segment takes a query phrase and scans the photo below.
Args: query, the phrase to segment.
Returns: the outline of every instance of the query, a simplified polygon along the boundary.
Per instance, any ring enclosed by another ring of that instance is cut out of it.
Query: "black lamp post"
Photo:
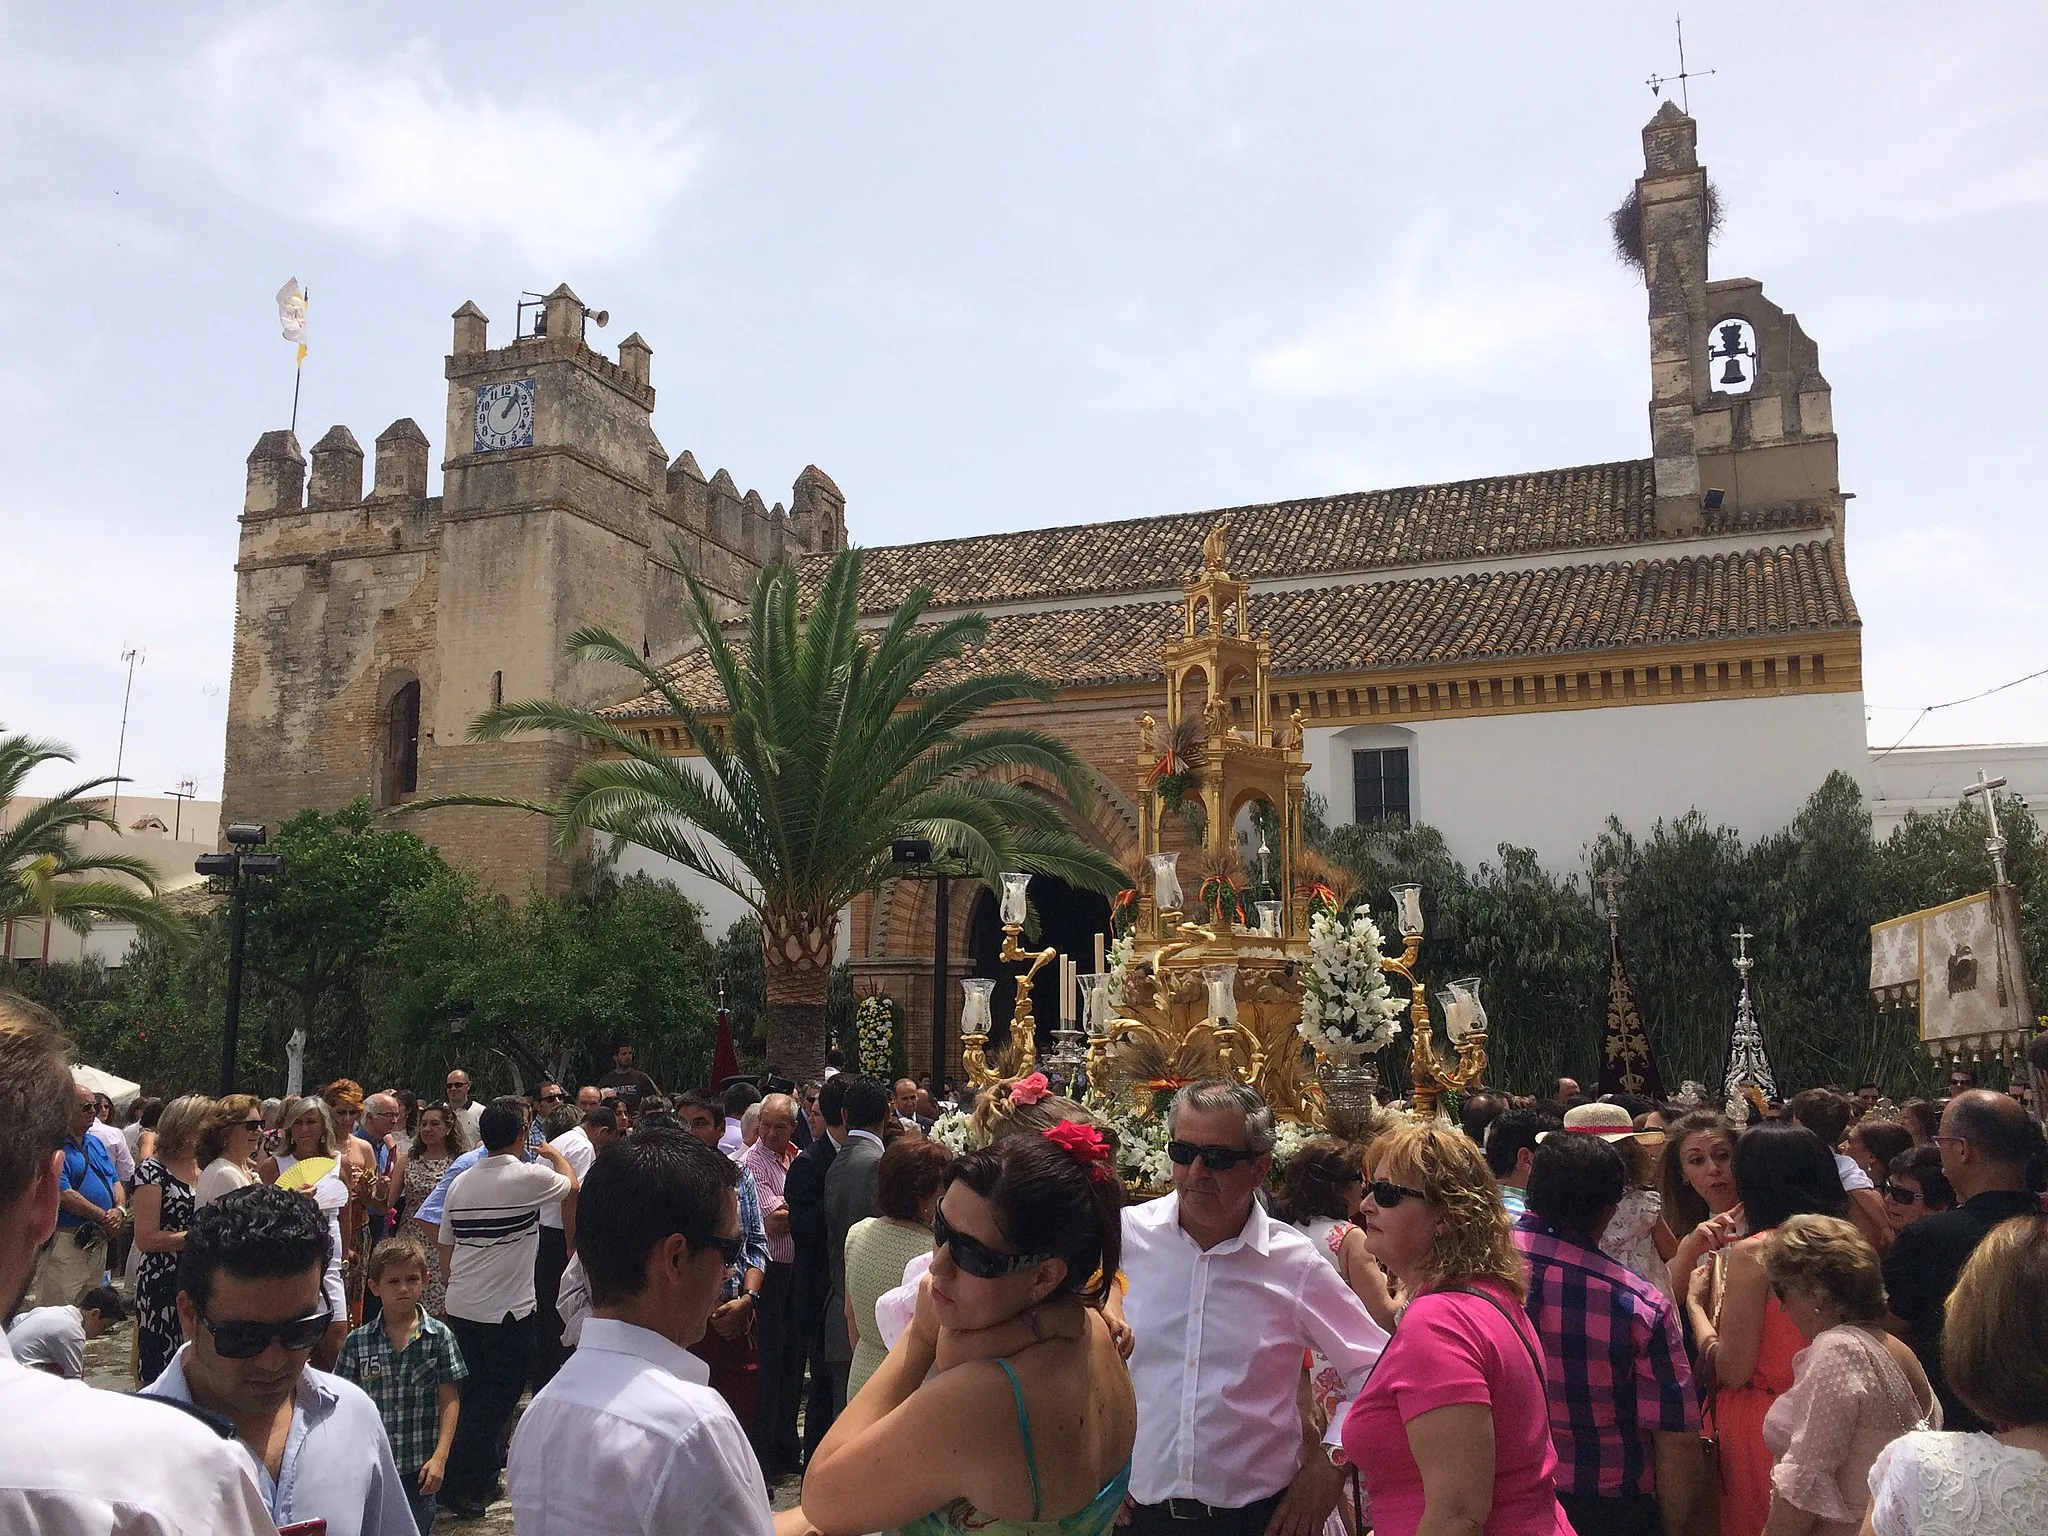
[[[904,869],[905,878],[935,879],[935,943],[933,967],[932,1057],[931,1072],[935,1094],[944,1075],[948,1017],[950,900],[950,880],[966,875],[964,859],[958,850],[952,850],[942,859],[936,858],[929,839],[896,839],[891,844],[892,861]]]
[[[225,839],[233,846],[231,852],[202,855],[194,862],[197,874],[228,881],[231,894],[230,944],[224,1017],[224,1034],[219,1079],[219,1095],[225,1097],[234,1091],[246,921],[246,896],[248,879],[277,877],[284,871],[283,855],[247,851],[267,843],[267,828],[261,825],[238,823],[228,826]]]

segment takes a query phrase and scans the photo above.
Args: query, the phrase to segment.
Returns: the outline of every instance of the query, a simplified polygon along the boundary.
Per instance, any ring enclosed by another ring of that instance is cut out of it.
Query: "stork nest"
[[[1643,246],[1641,201],[1636,187],[1632,185],[1627,195],[1608,218],[1615,253],[1618,260],[1646,275],[1646,258]],[[1706,234],[1710,245],[1717,237],[1724,223],[1724,211],[1717,188],[1710,178],[1704,178]]]

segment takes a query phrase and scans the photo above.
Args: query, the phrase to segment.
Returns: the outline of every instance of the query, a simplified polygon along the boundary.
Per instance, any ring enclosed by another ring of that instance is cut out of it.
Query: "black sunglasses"
[[[714,1235],[710,1238],[710,1244],[721,1254],[724,1264],[729,1268],[739,1263],[743,1255],[745,1239],[743,1235],[724,1236]]]
[[[1374,1179],[1366,1184],[1367,1193],[1380,1209],[1389,1210],[1396,1208],[1407,1198],[1428,1201],[1427,1192],[1383,1180]]]
[[[261,1132],[264,1128],[264,1123],[259,1117],[239,1122],[240,1128],[251,1132]]]
[[[1923,1197],[1921,1192],[1893,1182],[1888,1182],[1882,1186],[1882,1194],[1885,1199],[1907,1206],[1919,1203]]]
[[[1046,1261],[1051,1254],[1006,1254],[950,1227],[939,1210],[934,1209],[932,1226],[935,1248],[941,1246],[947,1249],[954,1265],[964,1273],[981,1279],[998,1279]]]
[[[1167,1152],[1171,1161],[1178,1166],[1192,1166],[1198,1159],[1206,1169],[1219,1172],[1230,1171],[1242,1163],[1253,1161],[1262,1154],[1244,1149],[1212,1145],[1200,1145],[1178,1140],[1168,1142]]]
[[[332,1322],[330,1314],[324,1311],[319,1314],[276,1323],[241,1321],[215,1323],[200,1312],[199,1320],[212,1337],[215,1354],[231,1359],[251,1359],[264,1353],[274,1340],[290,1351],[310,1351],[322,1339]]]

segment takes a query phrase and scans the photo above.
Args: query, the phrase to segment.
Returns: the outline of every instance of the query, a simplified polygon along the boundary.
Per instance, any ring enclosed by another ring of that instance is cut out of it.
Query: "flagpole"
[[[299,405],[300,391],[303,373],[303,363],[305,350],[302,346],[299,350],[295,371],[294,395],[291,416],[291,433],[295,438],[296,428],[296,419]]]

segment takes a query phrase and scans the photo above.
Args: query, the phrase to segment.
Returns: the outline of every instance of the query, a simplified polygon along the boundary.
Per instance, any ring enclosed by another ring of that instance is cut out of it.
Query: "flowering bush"
[[[887,994],[876,994],[863,999],[856,1010],[856,1053],[860,1070],[869,1076],[889,1077],[893,1069],[893,1031],[895,1006]]]
[[[1319,1050],[1335,1056],[1358,1056],[1382,1050],[1399,1032],[1399,1006],[1378,963],[1382,952],[1382,935],[1362,905],[1348,916],[1340,911],[1318,911],[1311,920],[1309,938],[1311,961],[1305,980],[1299,1034]]]

